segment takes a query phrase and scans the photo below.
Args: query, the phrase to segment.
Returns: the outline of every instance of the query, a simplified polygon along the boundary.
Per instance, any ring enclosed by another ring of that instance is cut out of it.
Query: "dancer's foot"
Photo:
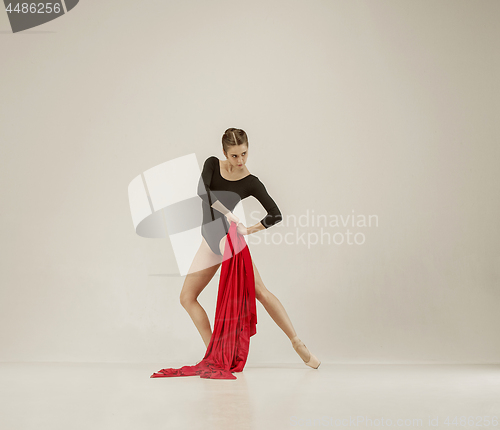
[[[317,369],[321,363],[312,353],[310,353],[308,349],[302,341],[296,336],[291,339],[292,345],[295,350],[304,362],[307,365],[315,369]]]

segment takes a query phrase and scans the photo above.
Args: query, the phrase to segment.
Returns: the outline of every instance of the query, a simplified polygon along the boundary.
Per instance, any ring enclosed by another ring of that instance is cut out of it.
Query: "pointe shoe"
[[[299,336],[295,336],[291,341],[292,341],[292,345],[296,352],[298,353],[297,348],[301,347],[305,348],[309,353],[309,360],[307,361],[303,359],[304,363],[310,367],[317,369],[321,363],[316,356],[315,356],[311,353],[310,352],[303,342],[297,337]]]

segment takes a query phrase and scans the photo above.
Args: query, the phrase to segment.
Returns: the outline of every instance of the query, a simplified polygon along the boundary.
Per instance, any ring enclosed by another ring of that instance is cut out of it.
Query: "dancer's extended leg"
[[[212,334],[210,323],[206,312],[197,300],[197,297],[210,281],[220,266],[221,257],[212,252],[204,238],[194,259],[188,274],[185,279],[183,287],[180,296],[180,302],[189,314],[200,334],[207,348]]]
[[[255,282],[255,287],[256,299],[260,301],[271,317],[290,339],[290,340],[296,336],[296,333],[291,321],[285,309],[277,297],[266,288],[254,263],[253,263]]]
[[[312,354],[311,354],[305,344],[301,341],[297,335],[289,317],[285,309],[277,297],[266,288],[254,263],[253,263],[255,282],[255,287],[256,299],[260,301],[271,317],[289,338],[292,343],[292,345],[298,354],[307,365],[314,368],[319,367],[320,361]]]

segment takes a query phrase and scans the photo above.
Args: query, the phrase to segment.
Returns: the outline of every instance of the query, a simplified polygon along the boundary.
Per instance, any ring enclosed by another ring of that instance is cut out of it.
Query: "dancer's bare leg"
[[[185,279],[180,296],[180,302],[189,314],[200,334],[207,348],[212,334],[210,323],[207,315],[204,309],[197,300],[198,296],[208,284],[218,269],[223,258],[214,253],[203,238],[200,247],[195,256],[193,262]]]
[[[319,366],[319,361],[314,357],[315,361],[311,360],[312,357],[308,349],[299,338],[296,333],[291,321],[285,309],[277,297],[266,288],[256,267],[253,261],[254,276],[255,278],[255,289],[256,299],[260,301],[271,317],[289,338],[292,343],[292,345],[304,362],[309,363],[310,359],[312,364],[308,363],[309,366],[314,367]]]
[[[255,289],[256,299],[260,301],[273,320],[284,332],[291,340],[297,335],[290,319],[284,307],[277,297],[266,288],[253,261],[254,276],[255,278]]]

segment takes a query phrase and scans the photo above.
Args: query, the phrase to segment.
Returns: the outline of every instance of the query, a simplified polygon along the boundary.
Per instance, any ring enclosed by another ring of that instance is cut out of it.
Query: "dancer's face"
[[[230,148],[225,154],[230,164],[236,169],[242,169],[246,163],[248,155],[248,149],[247,145],[239,145]]]

